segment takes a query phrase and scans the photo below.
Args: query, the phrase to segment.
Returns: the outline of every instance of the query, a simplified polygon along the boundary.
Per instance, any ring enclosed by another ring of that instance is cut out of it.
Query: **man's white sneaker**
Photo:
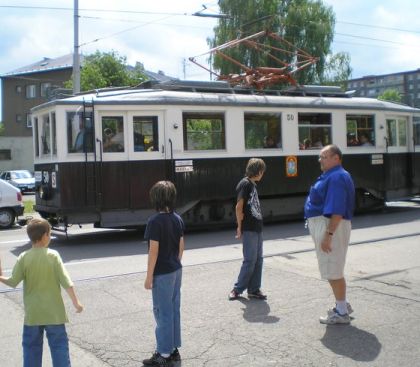
[[[347,303],[347,305],[348,315],[352,314],[354,311],[350,303]],[[338,313],[336,307],[332,308],[327,311],[328,314],[337,313]]]
[[[326,317],[320,317],[319,321],[323,324],[333,325],[334,324],[350,324],[350,318],[348,314],[345,315],[341,315],[336,312],[331,312],[333,313],[328,313]]]

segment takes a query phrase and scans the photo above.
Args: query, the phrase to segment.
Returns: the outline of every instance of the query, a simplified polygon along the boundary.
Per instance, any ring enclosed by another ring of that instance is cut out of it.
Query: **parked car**
[[[22,193],[26,192],[35,191],[35,180],[34,176],[30,171],[26,170],[11,170],[9,171],[4,171],[0,173],[0,178],[18,188],[19,188]]]
[[[24,210],[24,206],[22,202],[22,195],[19,189],[5,181],[0,179],[0,229],[10,228],[15,222],[16,217],[23,215]]]

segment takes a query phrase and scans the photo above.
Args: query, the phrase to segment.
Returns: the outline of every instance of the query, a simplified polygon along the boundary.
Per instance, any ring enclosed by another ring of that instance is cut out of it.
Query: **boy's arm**
[[[243,211],[244,203],[244,199],[242,198],[237,201],[237,203],[235,209],[236,218],[237,222],[237,232],[235,237],[237,238],[241,238],[242,232],[242,223],[244,216]]]
[[[147,275],[144,284],[145,289],[152,289],[153,283],[153,275],[155,267],[157,260],[159,249],[159,242],[154,240],[150,240],[149,243],[149,251],[148,258]]]
[[[1,259],[0,262],[0,282],[1,282],[7,285],[7,286],[15,288],[23,279],[23,274],[21,266],[20,258],[19,258],[13,269],[11,277],[7,277],[3,276],[1,263]]]
[[[183,254],[185,246],[184,239],[184,237],[182,237],[180,238],[179,247],[179,259],[181,262]]]
[[[73,304],[76,309],[76,312],[79,313],[83,311],[83,306],[80,302],[75,293],[74,288],[72,285],[71,287],[67,288],[66,291],[71,299]]]

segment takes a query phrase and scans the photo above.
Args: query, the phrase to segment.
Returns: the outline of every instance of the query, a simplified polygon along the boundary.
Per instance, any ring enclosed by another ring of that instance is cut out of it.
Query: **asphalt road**
[[[264,230],[264,290],[270,295],[267,302],[249,301],[245,298],[234,302],[227,301],[227,295],[238,273],[242,256],[241,244],[235,239],[233,230],[193,233],[187,234],[184,261],[183,298],[183,328],[182,367],[217,366],[374,366],[387,367],[420,365],[420,351],[417,344],[420,339],[420,233],[420,200],[407,203],[394,203],[384,211],[357,216],[354,220],[347,266],[348,294],[356,313],[351,326],[327,327],[319,324],[318,318],[332,303],[332,298],[327,284],[319,279],[312,242],[301,221],[266,226]],[[76,315],[66,299],[71,322],[68,328],[71,342],[73,367],[102,366],[139,366],[142,359],[149,356],[154,347],[154,324],[151,309],[151,294],[142,287],[146,268],[147,247],[140,234],[132,231],[98,230],[88,227],[70,227],[68,238],[55,232],[50,246],[60,252],[76,284],[77,290],[85,306],[84,314]],[[21,366],[20,336],[22,319],[22,292],[0,286],[0,307],[3,316],[0,320],[0,367]],[[29,247],[24,229],[16,226],[12,229],[0,232],[0,254],[5,272],[9,273],[18,255]],[[51,365],[46,354],[46,367]]]

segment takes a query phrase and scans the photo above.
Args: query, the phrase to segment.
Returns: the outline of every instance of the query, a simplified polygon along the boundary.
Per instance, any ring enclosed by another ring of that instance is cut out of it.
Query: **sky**
[[[121,56],[125,56],[129,64],[134,65],[137,61],[142,62],[146,69],[155,72],[162,70],[167,75],[183,79],[210,80],[207,73],[187,60],[190,57],[206,53],[209,48],[205,39],[213,36],[213,28],[217,22],[216,18],[192,16],[200,10],[204,14],[218,14],[217,1],[195,0],[79,0],[79,39],[80,51],[84,54],[90,54],[98,50],[102,52],[115,51]],[[333,52],[348,52],[351,58],[352,78],[405,71],[420,68],[418,57],[420,53],[420,2],[414,0],[323,0],[324,4],[332,7],[336,17],[335,33],[332,48]],[[0,75],[38,61],[45,57],[54,58],[73,52],[74,39],[73,30],[73,0],[0,0]]]

